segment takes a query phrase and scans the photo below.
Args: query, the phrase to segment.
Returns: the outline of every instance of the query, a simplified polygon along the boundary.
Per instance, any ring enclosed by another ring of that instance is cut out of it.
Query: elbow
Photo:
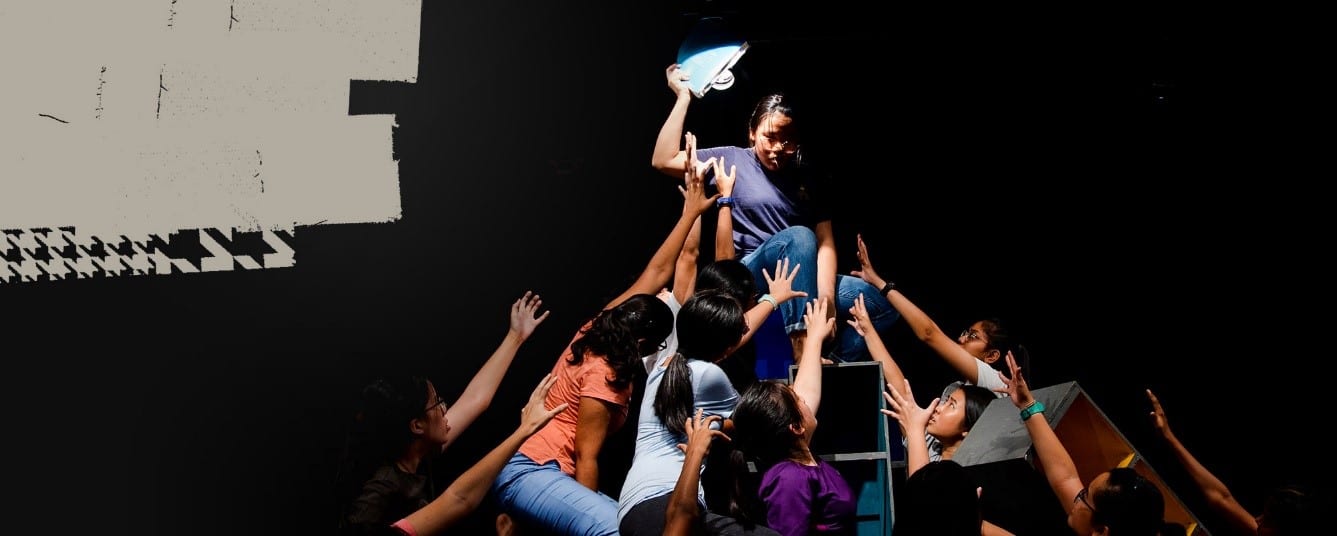
[[[675,152],[668,155],[656,155],[652,157],[651,166],[661,173],[670,177],[681,178],[684,169],[676,165],[677,156]]]
[[[481,503],[484,495],[480,493],[472,494],[462,494],[457,491],[451,490],[451,494],[457,503],[461,505],[464,511],[472,511],[478,507]]]
[[[931,345],[936,337],[941,336],[946,337],[935,325],[930,325],[918,330],[917,334],[919,339],[926,344]]]
[[[662,287],[668,283],[672,278],[674,274],[674,266],[671,262],[670,264],[657,264],[646,271],[650,281],[655,282],[654,287],[657,289]]]
[[[1216,510],[1221,511],[1227,509],[1232,503],[1236,502],[1231,494],[1228,490],[1218,489],[1210,490],[1204,493],[1206,497],[1206,502],[1212,506]]]

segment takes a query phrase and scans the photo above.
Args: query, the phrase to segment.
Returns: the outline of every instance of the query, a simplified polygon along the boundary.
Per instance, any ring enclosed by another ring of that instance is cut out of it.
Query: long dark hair
[[[803,454],[798,438],[791,429],[791,425],[802,425],[801,402],[788,386],[774,379],[754,383],[743,392],[733,414],[734,431],[730,436],[735,450],[730,454],[736,483],[731,492],[730,508],[731,516],[747,524],[764,520],[764,508],[756,495],[761,475],[774,464]]]
[[[757,296],[758,291],[753,273],[747,266],[737,259],[720,259],[712,262],[703,267],[698,275],[695,287],[698,293],[708,290],[723,290],[731,295],[747,308]]]
[[[674,318],[672,312],[666,304],[654,296],[647,294],[636,294],[614,307],[601,311],[571,344],[572,354],[568,361],[572,364],[580,364],[587,353],[603,356],[615,375],[608,383],[618,389],[626,388],[636,378],[645,376],[645,369],[640,357],[654,352],[672,330]]]
[[[1163,527],[1164,503],[1163,495],[1157,487],[1134,469],[1124,467],[1110,470],[1106,486],[1098,492],[1091,493],[1091,505],[1094,509],[1091,519],[1092,525],[1108,527],[1111,536],[1157,536]]]
[[[338,523],[342,528],[350,505],[365,483],[379,467],[397,462],[416,438],[409,425],[412,420],[422,417],[429,399],[429,380],[421,376],[397,376],[376,379],[362,389],[359,404],[353,416],[335,476],[339,516]]]
[[[788,117],[797,125],[799,118],[793,98],[788,97],[784,92],[775,92],[762,97],[755,106],[753,111],[748,120],[748,131],[753,132],[769,114],[780,114]]]
[[[669,430],[678,435],[685,435],[684,422],[693,416],[694,392],[688,360],[695,359],[714,361],[722,357],[728,349],[738,343],[747,328],[742,305],[734,297],[722,290],[709,290],[696,293],[684,304],[677,317],[678,354],[675,359],[670,359],[665,373],[658,387],[653,407],[655,414]]]
[[[1277,534],[1285,535],[1314,534],[1318,532],[1322,516],[1332,501],[1307,484],[1299,483],[1288,483],[1272,489],[1265,498],[1263,513],[1259,520],[1259,527],[1273,530]]]
[[[991,317],[978,320],[987,339],[986,350],[997,350],[1000,357],[990,365],[997,370],[1003,370],[1006,365],[1006,360],[1002,359],[1012,348],[1012,335],[999,318]],[[1028,369],[1023,369],[1023,373],[1028,373]],[[1020,360],[1023,356],[1017,356]]]
[[[762,97],[755,106],[748,120],[748,128],[749,136],[754,133],[763,120],[771,114],[780,114],[789,118],[796,137],[795,142],[799,142],[801,138],[800,116],[794,98],[782,92],[775,92]],[[802,165],[802,150],[800,144],[799,149],[793,156],[792,164],[796,167]]]
[[[383,463],[391,463],[401,457],[415,437],[408,425],[412,420],[422,417],[428,404],[429,380],[419,375],[377,379],[363,388],[361,406],[355,418],[354,434],[361,442],[361,449],[369,459]]]

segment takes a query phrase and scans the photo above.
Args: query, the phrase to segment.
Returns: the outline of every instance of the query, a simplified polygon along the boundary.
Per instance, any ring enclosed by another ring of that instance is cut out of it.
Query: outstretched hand
[[[708,453],[712,440],[717,437],[727,441],[732,441],[723,431],[710,429],[710,424],[722,420],[719,415],[703,416],[703,408],[698,408],[694,416],[687,419],[684,427],[687,438],[687,444],[677,443],[678,448],[689,456],[696,455],[703,457]]]
[[[1006,355],[1006,361],[1009,371],[1009,375],[1005,375],[1000,371],[996,372],[1003,383],[1005,387],[993,389],[994,391],[1006,394],[1018,409],[1024,409],[1035,401],[1018,364],[1012,352],[1010,350]]]
[[[882,413],[898,420],[903,435],[908,436],[908,430],[924,431],[940,402],[940,398],[933,399],[926,408],[921,408],[915,403],[908,378],[904,382],[904,393],[888,383],[887,390],[882,393],[891,409],[880,409]]]
[[[861,292],[855,301],[853,305],[848,311],[852,318],[846,321],[861,337],[867,337],[867,333],[876,333],[870,317],[866,309],[864,294]]]
[[[704,166],[698,166],[696,155],[696,140],[694,135],[689,132],[684,135],[686,147],[687,161],[684,171],[684,185],[678,186],[684,197],[683,214],[692,217],[697,217],[711,208],[720,196],[718,193],[708,198],[705,194],[705,187],[703,177],[703,168],[714,164],[714,158],[708,160]]]
[[[1156,429],[1163,437],[1168,438],[1173,435],[1169,426],[1166,415],[1156,395],[1150,389],[1146,389],[1146,393],[1152,405],[1152,409],[1150,416]]]
[[[724,159],[721,155],[718,159],[712,158],[713,170],[715,178],[715,186],[722,196],[728,197],[732,195],[734,186],[736,179],[736,165],[730,165],[728,174],[724,172]]]
[[[833,334],[835,330],[835,316],[827,314],[828,307],[834,307],[829,304],[829,298],[823,297],[813,300],[808,300],[805,305],[804,321],[807,327],[807,337],[811,338],[824,339]]]
[[[857,258],[861,269],[852,271],[851,275],[858,277],[879,289],[885,284],[885,279],[880,276],[875,270],[870,262],[867,247],[860,233],[857,237]]]
[[[777,305],[795,297],[808,296],[807,292],[793,290],[793,282],[801,266],[800,264],[793,265],[791,269],[788,256],[777,260],[775,271],[776,276],[773,278],[765,268],[762,269],[763,276],[768,286],[768,293],[776,300]]]
[[[510,332],[518,336],[520,341],[527,340],[535,330],[549,315],[550,311],[545,311],[539,315],[535,315],[542,304],[540,296],[527,290],[524,295],[513,304],[510,311]]]
[[[531,436],[539,431],[555,416],[568,408],[569,404],[563,403],[551,409],[545,409],[545,400],[548,393],[559,377],[552,374],[547,374],[531,394],[529,401],[521,411],[521,423],[518,431],[527,436]]]

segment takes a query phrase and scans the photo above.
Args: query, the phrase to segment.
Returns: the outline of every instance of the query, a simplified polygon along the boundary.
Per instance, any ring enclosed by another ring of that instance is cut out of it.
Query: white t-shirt
[[[1000,397],[1007,396],[1004,394],[993,390],[1007,387],[998,376],[998,371],[989,364],[984,361],[976,358],[977,372],[977,381],[973,384],[985,388],[995,392],[996,395]]]
[[[998,376],[998,371],[982,360],[976,358],[977,372],[977,382],[973,384],[993,391],[997,397],[1004,397],[1008,395],[994,390],[1007,387]],[[930,461],[940,461],[942,457],[943,446],[935,436],[925,434]],[[947,390],[951,385],[950,383],[943,391],[940,397],[944,399],[949,396]],[[901,443],[905,444],[904,436]]]

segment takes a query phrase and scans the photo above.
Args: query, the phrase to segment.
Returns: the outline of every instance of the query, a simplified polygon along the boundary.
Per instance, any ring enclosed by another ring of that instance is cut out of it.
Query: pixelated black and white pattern
[[[243,231],[219,229],[178,230],[165,235],[115,236],[80,235],[73,227],[4,230],[0,251],[3,266],[0,270],[0,284],[127,276],[176,274],[293,267],[295,263],[292,230]]]

